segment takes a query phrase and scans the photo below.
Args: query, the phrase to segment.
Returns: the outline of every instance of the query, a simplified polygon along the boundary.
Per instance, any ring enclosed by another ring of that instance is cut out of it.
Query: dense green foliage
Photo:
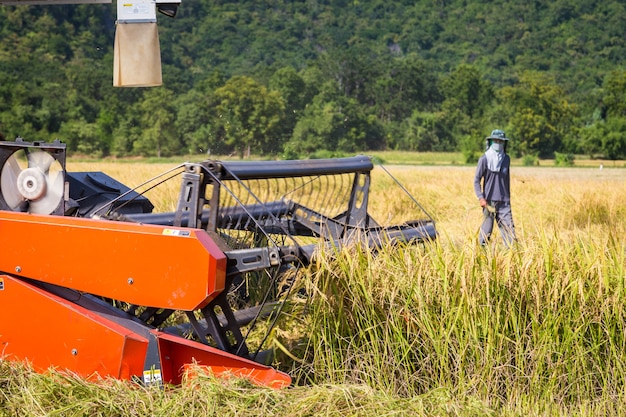
[[[98,155],[169,155],[211,153],[259,154],[274,157],[297,157],[322,152],[350,153],[375,150],[462,151],[469,162],[481,151],[484,136],[494,127],[504,128],[513,139],[511,152],[538,157],[580,153],[614,159],[626,157],[626,32],[626,6],[620,1],[579,0],[533,1],[343,1],[301,0],[232,1],[184,0],[175,19],[159,16],[164,86],[152,89],[123,89],[111,87],[115,20],[115,5],[7,6],[0,8],[0,130],[8,139],[19,135],[28,140],[63,139],[71,152]]]

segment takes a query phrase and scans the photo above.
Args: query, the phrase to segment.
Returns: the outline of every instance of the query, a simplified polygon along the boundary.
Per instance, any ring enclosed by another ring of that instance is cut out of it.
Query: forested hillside
[[[614,159],[626,157],[626,5],[621,1],[580,0],[532,1],[425,0],[411,1],[373,0],[229,1],[183,0],[175,18],[158,15],[164,84],[155,88],[113,88],[112,81],[116,4],[45,6],[0,6],[0,130],[8,140],[20,135],[27,140],[49,141],[57,137],[68,144],[70,152],[102,156],[234,153],[244,157],[248,152],[269,157],[288,158],[385,149],[432,151],[463,150],[469,162],[475,158],[491,128],[503,128],[512,139],[510,151],[531,158],[577,153]]]

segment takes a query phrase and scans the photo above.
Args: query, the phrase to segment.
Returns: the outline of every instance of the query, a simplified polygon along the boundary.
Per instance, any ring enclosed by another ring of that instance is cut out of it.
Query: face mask
[[[494,142],[491,144],[491,148],[496,152],[501,152],[502,148],[503,148],[501,144],[499,143]]]

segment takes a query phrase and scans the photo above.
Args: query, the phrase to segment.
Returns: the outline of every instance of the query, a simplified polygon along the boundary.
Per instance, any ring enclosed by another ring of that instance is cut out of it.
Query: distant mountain
[[[276,89],[279,70],[293,68],[306,86],[297,112],[282,85],[283,101],[294,113],[287,126],[290,130],[277,133],[283,142],[305,140],[305,118],[318,121],[322,111],[311,106],[315,100],[335,103],[340,113],[351,107],[361,122],[345,129],[366,129],[371,140],[354,144],[371,148],[411,148],[460,149],[459,136],[477,134],[481,124],[509,121],[514,109],[493,113],[488,108],[507,104],[487,102],[483,96],[490,92],[499,97],[503,88],[521,86],[526,72],[542,74],[559,88],[564,99],[575,105],[578,128],[605,116],[608,110],[602,105],[605,79],[616,71],[623,71],[626,54],[626,6],[623,1],[574,0],[538,1],[459,0],[413,1],[371,0],[235,1],[183,0],[174,19],[159,15],[158,20],[165,88],[184,102],[193,94],[207,95],[236,75],[249,77],[261,85]],[[41,139],[60,133],[91,137],[92,146],[82,146],[82,152],[134,153],[147,148],[133,145],[143,133],[130,128],[143,122],[128,118],[148,93],[143,90],[119,90],[111,87],[115,17],[115,4],[47,6],[0,6],[0,129],[9,137],[17,133]],[[446,77],[461,76],[457,72],[463,65],[473,68],[486,85],[481,86],[480,111],[464,109],[452,95],[456,90],[445,92]],[[581,151],[570,130],[548,150]],[[182,152],[189,148],[189,137],[178,137],[170,147],[172,153]],[[205,121],[217,138],[229,134],[213,121]],[[122,145],[114,143],[123,126],[129,139]],[[331,80],[335,82],[333,95],[321,86]],[[413,142],[389,141],[390,137],[414,137]],[[89,140],[77,140],[71,149],[81,151],[77,144]],[[459,120],[459,110],[472,120]],[[315,134],[345,135],[342,131]],[[175,104],[177,122],[180,102]],[[369,114],[377,120],[365,122]],[[219,104],[206,102],[207,108]]]

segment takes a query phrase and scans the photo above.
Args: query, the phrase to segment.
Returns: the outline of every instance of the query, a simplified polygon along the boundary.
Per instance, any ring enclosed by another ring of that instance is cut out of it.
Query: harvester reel
[[[64,147],[59,144],[52,144],[48,148],[47,144],[19,142],[0,142],[0,161],[1,165],[0,178],[0,208],[12,211],[19,211],[37,214],[63,214],[64,208],[63,202],[64,198],[65,181],[64,168],[65,158]]]

